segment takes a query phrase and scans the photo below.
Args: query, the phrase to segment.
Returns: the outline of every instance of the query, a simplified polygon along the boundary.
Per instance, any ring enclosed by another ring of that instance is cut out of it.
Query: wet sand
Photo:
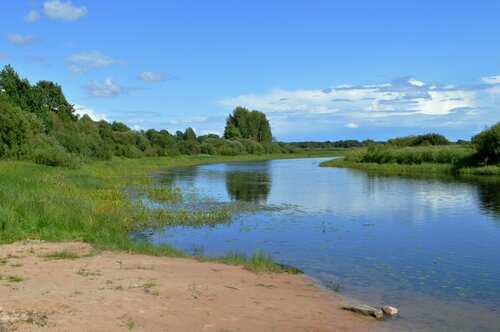
[[[176,258],[129,254],[121,252],[94,252],[90,245],[78,242],[49,243],[29,241],[0,246],[0,331],[159,331],[377,331],[381,328],[374,319],[341,310],[342,299],[334,293],[325,291],[313,281],[304,276],[283,274],[255,274],[238,267]],[[77,254],[77,259],[58,259],[46,258],[47,254],[64,250]]]

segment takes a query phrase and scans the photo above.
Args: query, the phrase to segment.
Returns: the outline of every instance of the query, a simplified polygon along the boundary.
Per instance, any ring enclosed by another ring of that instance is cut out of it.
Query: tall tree
[[[194,131],[191,127],[187,127],[183,135],[184,139],[184,140],[189,141],[196,141],[197,137]]]
[[[250,112],[245,108],[241,107],[237,107],[233,110],[233,114],[228,116],[224,133],[225,139],[244,138],[251,139],[261,143],[271,142],[273,138],[270,125],[265,114],[262,112],[254,110]]]

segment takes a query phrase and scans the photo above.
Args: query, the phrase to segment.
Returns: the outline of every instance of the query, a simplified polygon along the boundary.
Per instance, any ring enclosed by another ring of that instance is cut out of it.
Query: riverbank
[[[152,220],[157,220],[158,215],[153,215],[132,197],[132,193],[147,194],[150,189],[158,189],[147,175],[162,169],[191,166],[207,163],[252,160],[264,160],[282,158],[301,158],[315,156],[336,155],[331,152],[266,155],[216,156],[203,155],[197,156],[183,156],[171,158],[118,159],[85,164],[79,169],[70,169],[40,165],[25,161],[0,161],[0,199],[3,203],[0,207],[0,243],[10,243],[27,238],[37,238],[50,241],[59,241],[79,239],[103,249],[120,249],[138,253],[175,256],[184,255],[170,246],[154,247],[144,243],[133,242],[129,236],[130,232],[149,226]]]
[[[1,305],[0,312],[0,331],[18,330],[23,331],[49,330],[54,331],[87,331],[91,330],[124,331],[132,330],[143,331],[268,331],[368,331],[379,330],[376,320],[338,309],[343,301],[332,293],[323,291],[320,287],[304,276],[285,274],[256,274],[234,266],[184,259],[129,254],[122,251],[100,251],[87,244],[80,242],[47,243],[39,241],[28,240],[21,242],[0,246],[2,284],[0,288]]]
[[[352,168],[369,171],[374,171],[383,173],[400,175],[423,174],[469,175],[490,176],[500,176],[500,165],[491,165],[477,166],[474,160],[475,156],[475,150],[465,147],[434,146],[435,147],[373,148],[375,149],[364,148],[353,150],[347,153],[344,158],[340,158],[322,162],[319,166],[326,167]]]

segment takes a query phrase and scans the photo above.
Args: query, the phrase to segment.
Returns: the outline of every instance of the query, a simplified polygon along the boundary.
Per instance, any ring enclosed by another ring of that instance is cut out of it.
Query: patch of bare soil
[[[60,243],[48,243],[27,240],[19,243],[0,246],[0,331],[234,331],[364,331],[379,330],[375,320],[338,309],[343,301],[332,293],[323,291],[320,287],[304,276],[281,274],[255,274],[238,267],[192,260],[129,254],[121,252],[94,252],[90,245],[78,242]]]

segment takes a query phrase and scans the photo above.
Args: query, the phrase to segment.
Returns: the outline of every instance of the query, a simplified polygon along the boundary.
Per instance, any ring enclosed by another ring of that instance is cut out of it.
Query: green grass
[[[17,276],[8,276],[7,279],[9,282],[21,282],[25,279],[23,277],[19,276],[15,275]]]
[[[351,152],[344,157],[320,163],[322,167],[337,167],[352,168],[394,174],[413,174],[422,173],[445,174],[456,175],[460,174],[469,175],[500,175],[500,165],[478,166],[474,166],[474,162],[475,150],[468,147],[446,146],[433,146],[429,147],[381,148],[358,149]]]
[[[65,250],[59,251],[52,252],[44,256],[47,258],[52,259],[76,259],[81,257],[76,254],[76,253],[70,251]]]
[[[223,256],[213,258],[201,257],[196,257],[200,261],[210,261],[222,263],[230,265],[242,266],[244,268],[255,273],[282,273],[299,274],[304,272],[297,268],[287,265],[274,262],[272,258],[259,251],[248,258],[243,254],[239,253],[233,253]]]
[[[169,225],[214,225],[231,221],[233,210],[226,206],[216,206],[208,209],[188,210],[179,209],[174,213],[165,209],[146,209],[134,200],[129,191],[142,192],[155,199],[163,201],[177,199],[178,192],[174,189],[164,189],[152,188],[148,174],[173,167],[184,167],[208,163],[286,158],[333,156],[331,152],[312,152],[306,153],[267,155],[219,156],[181,156],[173,158],[116,159],[85,164],[79,169],[71,169],[45,166],[26,161],[0,161],[0,240],[0,244],[10,243],[29,238],[35,238],[47,241],[59,241],[82,240],[93,245],[97,250],[122,250],[133,253],[163,256],[186,257],[186,254],[170,246],[154,246],[148,243],[134,242],[129,237],[130,232],[149,227]],[[47,258],[72,259],[72,254],[59,252]],[[266,260],[256,260],[249,269],[259,270],[258,265],[266,266]],[[279,270],[276,266],[268,270]]]
[[[152,200],[163,202],[177,202],[182,200],[182,196],[179,189],[177,188],[151,188],[146,190],[145,191],[145,192],[149,199]]]

